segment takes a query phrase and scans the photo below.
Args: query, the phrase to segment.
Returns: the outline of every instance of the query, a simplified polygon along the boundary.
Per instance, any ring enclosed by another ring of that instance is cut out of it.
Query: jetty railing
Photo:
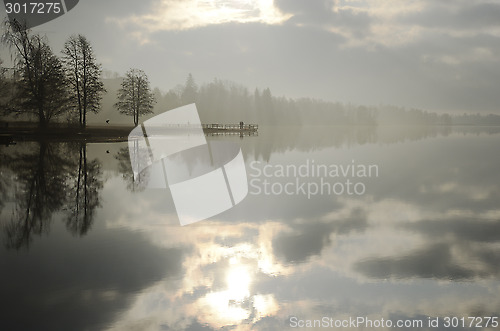
[[[229,130],[238,130],[257,131],[258,129],[258,125],[256,124],[202,124],[202,128],[204,129],[208,129]]]

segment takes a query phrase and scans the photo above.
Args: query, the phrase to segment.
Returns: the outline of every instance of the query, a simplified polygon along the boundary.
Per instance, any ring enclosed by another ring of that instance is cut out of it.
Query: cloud
[[[402,257],[375,258],[355,263],[353,269],[371,278],[381,279],[394,278],[431,278],[460,280],[473,278],[474,274],[472,271],[458,265],[452,261],[452,255],[447,244],[438,244],[433,246],[406,256]]]
[[[321,222],[309,222],[295,226],[293,233],[282,233],[276,236],[273,240],[273,248],[274,254],[289,263],[300,263],[305,262],[311,257],[317,255],[321,255],[323,248],[331,244],[330,236],[334,233],[341,235],[346,235],[352,232],[363,232],[368,226],[366,216],[360,208],[355,208],[351,211],[351,215],[342,219],[333,219],[325,223]]]
[[[365,47],[372,48],[378,45],[388,46],[392,47],[417,43],[436,33],[453,36],[476,36],[480,34],[486,34],[500,36],[500,22],[498,18],[500,14],[500,5],[481,0],[473,2],[467,1],[453,1],[440,2],[425,0],[402,1],[382,0],[315,0],[311,1],[295,0],[290,1],[282,0],[275,0],[276,4],[279,9],[294,16],[288,23],[314,26],[342,36],[346,38],[345,46],[354,47]]]
[[[437,28],[442,27],[464,30],[500,27],[500,22],[498,18],[500,15],[500,4],[479,1],[473,2],[465,2],[457,1],[455,2],[442,3],[438,2],[429,2],[423,7],[421,11],[409,13],[400,17],[397,21],[407,24],[414,24],[431,28]]]
[[[148,32],[163,31],[172,31],[185,30],[207,26],[229,23],[260,23],[272,25],[282,23],[287,20],[291,16],[282,14],[273,4],[273,0],[244,0],[234,1],[212,0],[190,0],[186,1],[176,0],[162,0],[152,6],[149,13],[142,15],[133,15],[123,18],[111,17],[107,20],[124,27],[130,24]]]
[[[111,322],[117,312],[127,307],[134,294],[150,286],[156,281],[181,274],[182,268],[183,250],[174,248],[158,248],[129,230],[109,230],[97,226],[85,240],[75,240],[63,231],[63,222],[58,222],[52,229],[51,239],[37,242],[36,249],[26,254],[10,254],[4,250],[0,250],[0,265],[3,271],[0,275],[0,283],[11,285],[2,287],[2,328],[12,330],[18,329],[55,330],[97,330]]]
[[[294,20],[304,20],[309,22],[318,21],[322,22],[331,18],[336,6],[336,1],[332,0],[275,0],[274,3],[280,10],[286,13],[294,15]]]
[[[425,239],[427,243],[421,244],[427,248],[418,248],[402,254],[361,259],[353,264],[353,270],[367,277],[375,279],[398,279],[429,278],[451,280],[487,279],[498,276],[500,272],[499,262],[500,254],[497,245],[500,240],[499,230],[500,222],[478,218],[470,219],[458,217],[453,217],[445,220],[424,220],[400,225],[399,228],[419,234]]]
[[[447,220],[439,221],[424,220],[411,224],[406,225],[405,228],[423,233],[426,236],[439,239],[445,237],[454,236],[458,241],[491,243],[494,242],[500,242],[500,221],[483,220],[475,218],[471,219],[457,218]]]

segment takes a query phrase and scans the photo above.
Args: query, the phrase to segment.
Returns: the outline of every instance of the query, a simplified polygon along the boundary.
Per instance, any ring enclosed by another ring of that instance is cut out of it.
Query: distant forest
[[[195,102],[204,123],[237,123],[241,121],[266,125],[434,125],[500,125],[500,115],[463,114],[459,115],[439,114],[418,109],[407,109],[390,105],[372,106],[366,106],[326,101],[308,98],[300,98],[296,99],[274,96],[269,88],[250,90],[246,87],[233,82],[218,79],[198,86],[190,73],[184,84],[178,85],[164,94],[157,88],[153,90],[157,103],[154,110],[157,113]]]

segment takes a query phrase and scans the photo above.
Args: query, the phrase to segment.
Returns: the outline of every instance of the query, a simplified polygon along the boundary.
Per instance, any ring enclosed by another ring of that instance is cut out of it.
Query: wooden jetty
[[[202,128],[205,134],[210,136],[227,135],[239,135],[240,137],[247,136],[254,136],[258,135],[258,124],[245,124],[239,123],[241,124],[202,124]]]
[[[256,124],[202,124],[202,128],[205,130],[206,129],[224,130],[237,131],[258,131],[258,125]]]

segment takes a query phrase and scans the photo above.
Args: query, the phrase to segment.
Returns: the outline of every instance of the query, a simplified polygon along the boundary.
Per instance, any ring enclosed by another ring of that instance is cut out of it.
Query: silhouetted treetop
[[[196,101],[197,91],[198,93],[198,88],[191,73],[189,73],[188,77],[187,77],[185,85],[181,95],[181,100],[183,105],[185,105],[193,103]]]
[[[101,66],[97,61],[90,43],[84,35],[73,35],[65,43],[62,51],[64,68],[72,91],[72,103],[74,107],[78,112],[79,118],[79,123],[81,127],[86,127],[86,120],[87,112],[91,112],[95,113],[100,112],[102,95],[105,91],[101,76],[102,70]]]
[[[5,20],[5,30],[1,41],[9,47],[15,56],[16,71],[20,74],[20,79],[15,81],[16,87],[9,110],[14,115],[24,115],[37,118],[41,127],[46,127],[53,118],[61,115],[68,110],[69,93],[68,86],[61,62],[58,57],[54,55],[45,37],[32,33],[15,20]]]
[[[126,115],[133,116],[134,125],[138,125],[140,115],[141,116],[153,112],[153,106],[156,101],[150,87],[150,84],[147,76],[144,71],[137,69],[132,69],[127,72],[118,92],[118,102],[114,105],[119,111],[121,113]]]

